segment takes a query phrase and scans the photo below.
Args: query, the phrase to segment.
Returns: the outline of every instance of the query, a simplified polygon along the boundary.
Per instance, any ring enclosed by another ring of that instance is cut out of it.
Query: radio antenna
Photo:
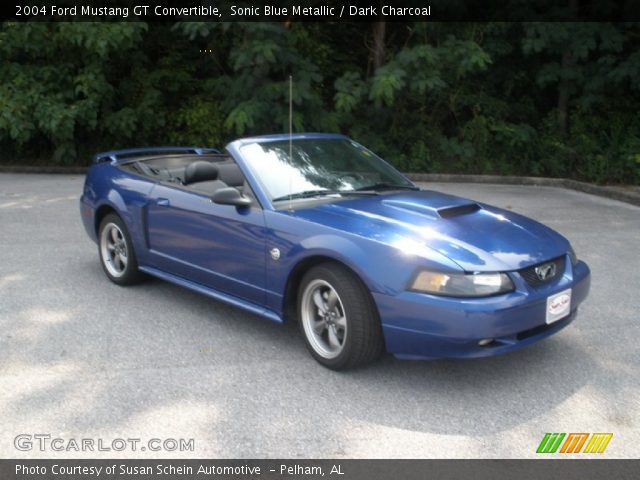
[[[293,82],[291,74],[289,77],[289,161],[291,165],[291,168],[293,168],[292,143],[292,136],[293,122],[292,118],[293,110],[293,102],[292,98],[293,88]],[[292,212],[293,211],[292,204],[292,173],[290,169],[289,180],[289,211]]]

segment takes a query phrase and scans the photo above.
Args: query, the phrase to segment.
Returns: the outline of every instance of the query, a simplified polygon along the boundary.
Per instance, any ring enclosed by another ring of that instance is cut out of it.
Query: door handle
[[[167,207],[170,206],[170,202],[169,199],[165,198],[158,198],[157,201],[157,205],[159,206],[163,206]]]

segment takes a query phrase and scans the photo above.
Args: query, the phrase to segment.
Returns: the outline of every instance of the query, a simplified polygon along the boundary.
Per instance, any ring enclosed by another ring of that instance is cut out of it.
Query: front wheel
[[[372,361],[380,355],[383,349],[382,335],[378,313],[368,291],[359,278],[346,268],[334,263],[326,263],[314,267],[303,276],[298,295],[298,313],[299,323],[308,348],[313,357],[324,366],[336,370],[352,368]]]
[[[143,276],[139,270],[132,242],[125,224],[118,215],[111,213],[102,220],[99,230],[99,253],[102,266],[108,278],[113,282],[120,285],[129,285],[137,283],[142,280]]]

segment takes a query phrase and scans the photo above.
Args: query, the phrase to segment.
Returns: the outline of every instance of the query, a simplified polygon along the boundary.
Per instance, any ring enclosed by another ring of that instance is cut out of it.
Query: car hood
[[[463,198],[428,190],[422,190],[346,199],[297,210],[295,215],[317,223],[381,242],[403,249],[411,249],[416,245],[421,247],[410,253],[420,254],[420,248],[427,248],[446,256],[466,271],[506,271],[520,269],[565,254],[569,248],[569,242],[555,231],[531,219],[511,212]]]

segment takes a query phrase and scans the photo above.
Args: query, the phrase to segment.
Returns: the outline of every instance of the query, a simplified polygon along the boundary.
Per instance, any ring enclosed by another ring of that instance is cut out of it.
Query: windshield
[[[349,139],[310,138],[312,139],[294,139],[292,143],[292,159],[289,158],[289,140],[247,144],[241,148],[243,156],[260,181],[272,201],[285,200],[290,196],[299,198],[305,194],[344,193],[362,191],[369,189],[376,190],[397,188],[402,189],[417,188],[392,167],[364,147]]]

